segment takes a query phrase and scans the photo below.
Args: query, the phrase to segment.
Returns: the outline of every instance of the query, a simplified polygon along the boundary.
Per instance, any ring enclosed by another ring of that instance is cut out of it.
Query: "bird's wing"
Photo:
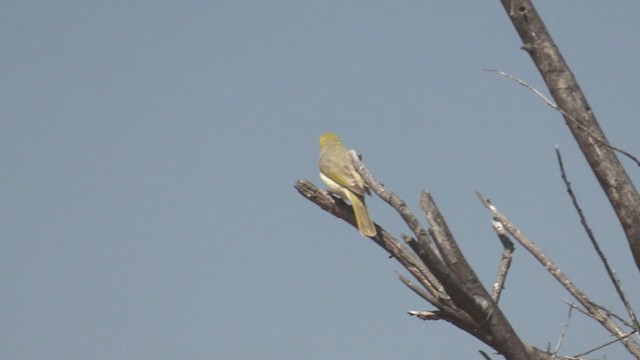
[[[321,156],[319,163],[321,172],[338,184],[348,189],[356,194],[364,196],[365,190],[364,181],[352,165],[347,153],[345,157],[340,158],[340,161],[336,161],[337,156]]]

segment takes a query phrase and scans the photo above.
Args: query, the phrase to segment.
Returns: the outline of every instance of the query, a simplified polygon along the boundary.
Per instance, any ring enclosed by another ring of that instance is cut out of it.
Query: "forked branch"
[[[628,333],[622,330],[615,321],[612,320],[609,312],[603,307],[594,302],[569,279],[553,261],[522,232],[486,198],[478,192],[477,194],[483,205],[493,214],[494,220],[500,222],[509,234],[521,244],[528,252],[532,254],[555,279],[585,308],[589,315],[598,321],[604,328],[621,341],[628,350],[638,358],[640,358],[640,345],[633,338],[627,337]]]
[[[537,67],[567,125],[613,208],[625,233],[629,247],[639,270],[640,266],[640,195],[621,164],[598,123],[597,119],[579,85],[547,30],[545,25],[530,0],[500,0],[523,43],[522,49],[526,50]]]

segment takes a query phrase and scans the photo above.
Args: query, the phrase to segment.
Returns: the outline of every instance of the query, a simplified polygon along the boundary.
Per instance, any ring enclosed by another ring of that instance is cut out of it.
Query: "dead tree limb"
[[[483,286],[475,273],[464,257],[431,196],[424,191],[421,196],[421,206],[426,215],[430,226],[428,231],[424,228],[402,200],[393,193],[386,190],[368,171],[354,152],[351,159],[355,167],[370,188],[382,199],[395,209],[413,232],[415,237],[403,236],[413,253],[377,224],[378,235],[371,238],[397,259],[420,283],[426,292],[406,280],[402,282],[439,309],[438,316],[452,323],[485,343],[507,358],[513,360],[538,359],[542,352],[522,342],[500,309]],[[301,194],[327,211],[345,220],[354,225],[354,217],[347,204],[316,188],[307,181],[297,181],[296,187]]]
[[[614,210],[624,231],[638,269],[640,269],[640,196],[611,147],[607,146],[608,141],[576,80],[531,2],[527,0],[500,0],[523,43],[523,49],[527,51],[537,67],[557,105],[562,111],[567,124]]]
[[[479,193],[477,194],[482,203],[493,215],[494,219],[502,224],[508,233],[522,245],[527,251],[533,255],[554,278],[585,308],[589,315],[599,322],[602,326],[614,336],[619,339],[629,352],[633,354],[636,358],[640,358],[640,344],[632,338],[627,337],[628,332],[623,331],[611,317],[610,312],[600,305],[596,303],[574,284],[562,271],[557,264],[553,261],[536,245],[522,232],[486,198]]]

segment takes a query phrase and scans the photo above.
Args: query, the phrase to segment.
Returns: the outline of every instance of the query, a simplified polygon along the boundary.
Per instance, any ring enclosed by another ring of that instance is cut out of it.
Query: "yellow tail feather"
[[[347,191],[349,200],[352,204],[352,205],[356,219],[357,226],[359,230],[362,235],[368,237],[372,237],[376,236],[377,232],[375,226],[372,221],[368,211],[364,202],[364,197],[351,192],[352,191]]]

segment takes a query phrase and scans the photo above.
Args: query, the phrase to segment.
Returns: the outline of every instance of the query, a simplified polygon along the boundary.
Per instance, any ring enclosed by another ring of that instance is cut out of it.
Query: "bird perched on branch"
[[[366,207],[364,198],[365,194],[369,194],[369,190],[361,176],[357,172],[351,161],[348,150],[344,145],[339,137],[336,133],[329,132],[321,135],[319,140],[321,151],[319,160],[320,176],[324,183],[328,186],[331,191],[352,203],[358,229],[363,236],[371,237],[375,236],[377,232]]]

